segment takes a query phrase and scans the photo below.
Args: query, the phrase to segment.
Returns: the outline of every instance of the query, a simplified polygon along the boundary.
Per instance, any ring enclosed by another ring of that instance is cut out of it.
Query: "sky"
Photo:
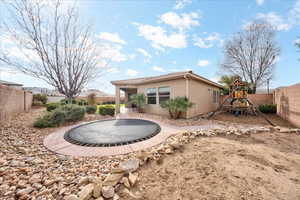
[[[255,19],[264,19],[276,27],[277,31],[277,40],[281,48],[281,53],[277,63],[274,78],[270,83],[271,88],[290,85],[300,82],[300,53],[295,46],[295,42],[300,34],[300,0],[109,0],[80,0],[78,6],[82,23],[92,23],[95,37],[107,45],[107,53],[114,55],[104,75],[89,83],[86,88],[98,89],[113,94],[114,88],[109,81],[159,75],[179,71],[191,70],[195,73],[217,82],[222,73],[219,68],[223,58],[223,44],[236,32],[242,30],[245,25]],[[0,79],[21,83],[28,86],[50,87],[45,82],[14,71],[0,70]]]

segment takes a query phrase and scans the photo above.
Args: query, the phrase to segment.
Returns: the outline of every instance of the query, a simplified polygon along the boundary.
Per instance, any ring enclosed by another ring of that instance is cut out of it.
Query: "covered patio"
[[[120,113],[120,107],[121,91],[125,92],[124,93],[125,108],[132,108],[133,105],[132,104],[130,101],[131,96],[135,94],[137,94],[137,87],[132,85],[116,85],[115,88],[115,111],[117,114]]]

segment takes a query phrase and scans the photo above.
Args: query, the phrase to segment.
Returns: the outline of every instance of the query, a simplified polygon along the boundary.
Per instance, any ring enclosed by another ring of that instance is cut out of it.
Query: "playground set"
[[[238,117],[240,115],[246,115],[250,114],[263,117],[270,125],[274,126],[274,124],[262,113],[260,111],[250,100],[248,97],[248,92],[249,88],[248,85],[239,79],[236,79],[230,86],[229,90],[229,94],[224,100],[217,110],[216,110],[210,114],[208,118],[211,118],[216,113],[220,111],[225,111],[233,113],[234,115]]]

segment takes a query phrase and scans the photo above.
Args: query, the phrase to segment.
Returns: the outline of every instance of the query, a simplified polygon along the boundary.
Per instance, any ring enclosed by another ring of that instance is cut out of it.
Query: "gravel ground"
[[[224,200],[222,199],[238,200],[242,199],[249,200],[293,200],[300,199],[300,135],[288,133],[261,133],[244,136],[230,136],[206,138],[198,138],[189,144],[184,146],[182,151],[165,157],[160,163],[153,162],[142,167],[139,172],[140,176],[138,187],[142,189],[142,196],[148,200],[190,200],[194,199],[213,200]]]
[[[299,135],[294,137],[294,134],[278,135],[258,134],[256,138],[252,137],[248,138],[220,137],[200,138],[184,146],[184,150],[166,157],[162,163],[152,162],[148,165],[144,165],[141,169],[137,189],[142,192],[143,199],[282,199],[299,199],[300,172],[299,167]],[[42,113],[44,109],[34,109],[27,113],[21,114],[12,119],[2,123],[0,129],[0,199],[62,199],[66,196],[79,193],[79,181],[86,177],[100,177],[104,179],[113,167],[118,166],[120,162],[128,159],[131,155],[97,158],[77,158],[54,154],[46,149],[43,145],[44,136],[60,128],[37,129],[32,127],[33,121]],[[147,117],[178,126],[215,124],[213,123],[231,124],[228,122],[220,122],[213,120],[172,120],[161,117],[148,115]],[[99,115],[89,115],[83,120],[88,121],[104,118]]]
[[[1,199],[16,199],[21,196],[26,199],[28,191],[31,197],[34,196],[38,199],[62,199],[64,195],[76,193],[78,189],[77,184],[81,177],[92,176],[102,176],[108,173],[111,168],[117,166],[121,160],[126,159],[126,156],[116,156],[112,158],[77,158],[54,154],[46,149],[43,145],[43,140],[46,135],[56,130],[58,128],[38,129],[32,127],[32,122],[42,113],[42,109],[33,109],[31,112],[22,114],[10,120],[3,123],[0,128],[0,195]],[[89,121],[104,118],[99,115],[85,117],[85,121]]]

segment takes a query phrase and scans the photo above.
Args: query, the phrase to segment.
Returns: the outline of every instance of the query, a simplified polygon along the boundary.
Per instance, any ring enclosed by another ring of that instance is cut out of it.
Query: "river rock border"
[[[183,145],[187,144],[197,137],[208,137],[217,136],[236,135],[240,136],[266,132],[270,132],[277,131],[283,133],[293,133],[300,134],[300,129],[295,129],[280,127],[259,127],[242,129],[233,127],[229,127],[226,129],[198,130],[194,131],[185,131],[175,135],[171,136],[161,144],[138,152],[132,153],[130,159],[120,163],[118,167],[111,169],[110,173],[105,178],[97,177],[82,177],[77,184],[80,189],[78,193],[65,196],[64,200],[84,200],[95,199],[99,200],[110,199],[117,200],[122,197],[129,196],[134,199],[142,199],[141,193],[137,191],[135,192],[131,191],[131,188],[134,187],[138,179],[138,168],[150,161],[155,161],[159,163],[162,157],[163,156],[171,154],[181,149]]]

